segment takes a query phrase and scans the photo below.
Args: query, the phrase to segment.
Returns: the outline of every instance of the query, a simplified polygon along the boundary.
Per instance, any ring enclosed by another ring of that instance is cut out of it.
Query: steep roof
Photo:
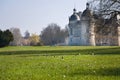
[[[73,9],[73,14],[69,17],[69,21],[80,20],[80,18],[78,14],[77,12],[76,14],[76,9]]]
[[[92,16],[91,11],[92,10],[86,9],[85,9],[82,14],[82,18],[84,15],[84,17],[88,17]]]
[[[79,18],[78,14],[74,14],[70,16],[69,20],[72,21],[76,20],[80,20],[80,16]]]

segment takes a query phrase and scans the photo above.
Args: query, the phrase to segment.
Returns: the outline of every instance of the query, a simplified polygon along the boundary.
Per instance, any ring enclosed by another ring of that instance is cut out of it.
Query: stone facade
[[[119,24],[116,22],[120,20],[120,18],[115,18],[111,20],[108,23],[107,20],[104,20],[105,25],[103,27],[102,25],[97,23],[98,22],[100,22],[100,20],[95,18],[94,14],[92,12],[89,8],[89,4],[87,4],[86,9],[82,12],[76,12],[76,9],[73,10],[73,14],[69,17],[69,22],[68,26],[69,32],[69,38],[68,45],[73,45],[88,46],[98,46],[96,45],[101,46],[99,45],[104,46],[120,46],[120,24]],[[101,22],[103,21],[102,19]]]

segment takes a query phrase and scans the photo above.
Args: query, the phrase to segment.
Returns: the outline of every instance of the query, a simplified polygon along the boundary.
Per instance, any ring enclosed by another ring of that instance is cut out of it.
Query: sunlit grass
[[[49,46],[45,47],[11,47],[1,48],[0,51],[0,80],[119,80],[120,78],[120,54],[119,56],[120,51],[119,47],[83,47],[75,46],[69,47],[71,46],[62,46],[58,47],[52,46],[53,47]],[[105,55],[102,54],[105,53]]]

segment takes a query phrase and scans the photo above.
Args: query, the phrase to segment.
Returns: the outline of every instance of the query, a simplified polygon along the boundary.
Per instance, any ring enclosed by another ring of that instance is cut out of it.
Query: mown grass
[[[120,78],[120,47],[109,47],[111,46],[103,47],[99,47],[81,46],[83,47],[75,46],[45,46],[41,47],[10,47],[0,48],[0,80],[119,80]]]
[[[39,46],[34,47],[26,46],[28,47],[24,46],[25,47],[18,46],[20,47],[11,47],[1,48],[0,51],[0,55],[19,55],[17,54],[22,55],[22,54],[26,55],[24,54],[39,55],[77,55],[82,54],[80,55],[90,54],[101,55],[112,54],[116,55],[114,54],[119,54],[120,52],[120,47],[114,46],[113,47],[109,46],[101,46],[103,47],[99,46],[96,47],[92,46],[93,47],[89,46],[81,46],[83,47],[75,46],[47,46],[37,47]]]

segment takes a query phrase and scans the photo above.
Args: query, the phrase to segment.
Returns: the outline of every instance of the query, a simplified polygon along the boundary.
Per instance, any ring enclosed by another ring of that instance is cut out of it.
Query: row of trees
[[[27,31],[25,32],[25,36],[22,36],[19,28],[10,28],[11,33],[13,34],[13,39],[14,37],[13,41],[10,42],[10,45],[15,46],[29,46],[32,45],[30,46],[38,45],[42,45],[40,43],[40,39],[39,35],[35,34],[33,34],[29,35],[31,34]]]
[[[21,45],[26,46],[32,46],[39,45],[37,46],[42,45],[56,45],[60,44],[58,45],[65,43],[66,36],[67,38],[68,36],[68,32],[67,28],[63,29],[60,29],[62,28],[58,25],[54,23],[49,24],[46,28],[45,28],[42,30],[40,35],[34,34],[30,34],[30,32],[28,31],[25,32],[25,36],[22,36],[19,28],[11,28],[8,30],[2,32],[1,30],[0,33],[0,46],[12,45],[13,46],[23,46]]]

